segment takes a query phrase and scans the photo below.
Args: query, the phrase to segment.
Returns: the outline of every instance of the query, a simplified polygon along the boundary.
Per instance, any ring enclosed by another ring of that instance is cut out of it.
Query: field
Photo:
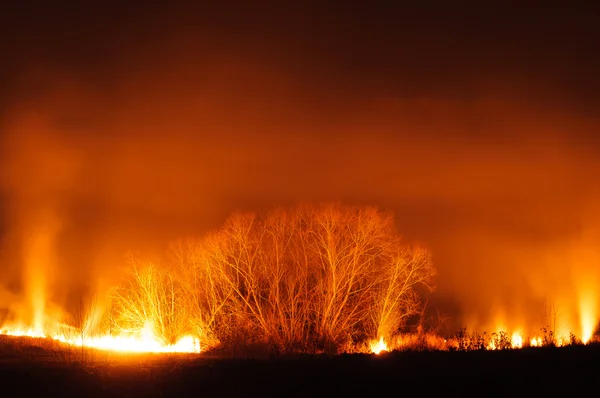
[[[569,396],[594,390],[600,369],[600,345],[576,346],[557,348],[532,348],[517,350],[457,352],[395,352],[376,355],[305,356],[264,359],[231,359],[208,357],[203,354],[121,355],[78,350],[67,352],[61,347],[44,346],[43,341],[25,338],[5,338],[2,342],[2,351],[0,359],[0,382],[4,390],[23,396],[104,397],[262,396],[308,395],[313,396],[362,396],[406,394],[415,394],[427,396],[463,396],[467,394],[482,396],[552,396],[561,393]]]

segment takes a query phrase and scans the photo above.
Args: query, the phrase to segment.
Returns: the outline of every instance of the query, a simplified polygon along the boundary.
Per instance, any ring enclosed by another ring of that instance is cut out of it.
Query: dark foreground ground
[[[80,363],[73,361],[69,363],[35,358],[0,358],[0,385],[5,396],[76,397],[180,397],[203,396],[310,396],[344,397],[397,396],[411,394],[422,396],[558,396],[592,396],[597,393],[600,380],[600,346],[531,349],[497,352],[412,352],[388,353],[380,356],[370,355],[344,355],[336,357],[322,357],[318,356],[275,360],[241,360],[180,357],[172,356],[158,359],[138,358]]]

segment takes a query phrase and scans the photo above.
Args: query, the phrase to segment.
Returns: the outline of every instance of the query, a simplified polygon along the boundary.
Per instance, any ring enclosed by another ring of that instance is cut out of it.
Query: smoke
[[[592,182],[600,170],[594,133],[599,123],[573,110],[577,106],[566,100],[561,104],[561,87],[548,87],[533,94],[519,78],[508,84],[483,75],[463,82],[469,89],[412,87],[408,94],[388,89],[373,75],[361,80],[322,58],[302,64],[302,57],[257,45],[217,48],[202,44],[199,51],[185,31],[171,39],[106,62],[107,70],[78,72],[49,63],[38,64],[19,78],[2,121],[3,274],[2,305],[16,294],[29,310],[30,322],[40,323],[38,310],[50,301],[73,307],[80,296],[99,291],[102,296],[119,278],[129,249],[158,257],[171,240],[200,235],[220,226],[229,213],[238,210],[262,211],[276,205],[305,201],[339,200],[349,203],[377,205],[394,212],[400,233],[431,248],[439,272],[436,304],[457,303],[451,314],[457,323],[475,328],[539,328],[546,321],[544,311],[553,302],[565,327],[588,335],[598,319],[599,190]]]

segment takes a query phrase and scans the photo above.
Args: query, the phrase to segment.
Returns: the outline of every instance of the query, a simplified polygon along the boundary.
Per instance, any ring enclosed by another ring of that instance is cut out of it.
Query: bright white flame
[[[63,334],[59,334],[48,336],[43,333],[39,333],[32,329],[4,329],[0,330],[0,334],[12,336],[24,336],[36,338],[50,338],[66,344],[82,347],[81,346],[103,350],[136,353],[201,353],[199,340],[191,336],[185,336],[180,339],[173,345],[167,345],[161,342],[153,333],[151,325],[147,325],[138,334],[111,336],[102,336],[85,338],[77,337],[67,337]]]
[[[523,338],[520,333],[516,332],[512,334],[511,340],[511,344],[512,348],[522,348],[523,346]]]
[[[186,336],[182,338],[176,343],[172,345],[165,345],[153,338],[130,336],[102,336],[83,340],[83,345],[87,347],[111,351],[161,353],[200,353],[199,341],[190,336]],[[81,346],[82,342],[80,339],[68,340],[58,337],[57,339],[66,343],[74,345]]]
[[[5,335],[10,336],[21,337],[44,338],[48,337],[44,334],[44,333],[36,331],[33,329],[23,329],[19,328],[11,329],[13,328],[9,329],[1,329],[0,331],[0,335]]]
[[[383,337],[382,336],[379,340],[379,341],[371,343],[370,347],[372,352],[377,355],[384,351],[388,351],[387,345],[384,341]]]

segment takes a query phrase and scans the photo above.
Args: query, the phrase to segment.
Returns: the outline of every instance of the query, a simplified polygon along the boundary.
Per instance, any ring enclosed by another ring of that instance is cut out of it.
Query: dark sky
[[[26,1],[3,5],[0,14],[0,82],[3,262],[8,287],[20,278],[29,235],[41,228],[51,236],[51,253],[41,253],[55,286],[69,286],[63,292],[106,275],[120,265],[127,249],[157,252],[172,239],[201,234],[220,225],[228,214],[238,209],[256,211],[304,200],[329,200],[374,205],[395,212],[400,233],[431,248],[439,271],[437,300],[448,307],[458,306],[466,322],[488,322],[500,312],[538,312],[539,301],[551,296],[573,311],[580,279],[591,280],[596,295],[600,207],[598,203],[600,78],[598,6],[530,6],[508,1],[476,5],[458,2],[421,2],[401,7],[402,2],[238,2],[165,6],[103,1],[75,5]]]

